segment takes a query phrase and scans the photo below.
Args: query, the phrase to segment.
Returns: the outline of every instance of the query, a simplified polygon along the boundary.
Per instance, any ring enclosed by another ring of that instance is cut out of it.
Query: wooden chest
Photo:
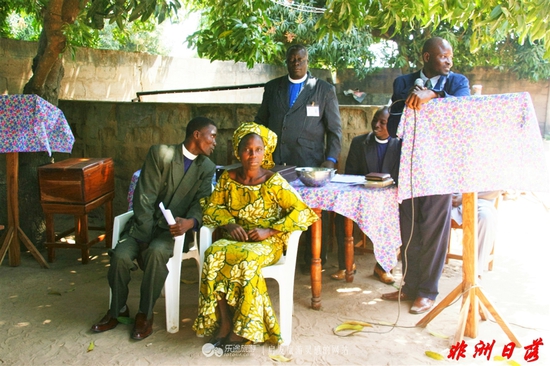
[[[76,203],[80,204],[87,203],[110,192],[114,191],[114,166],[112,158],[72,158],[60,162],[39,167],[38,170],[40,193],[40,198],[42,202]]]

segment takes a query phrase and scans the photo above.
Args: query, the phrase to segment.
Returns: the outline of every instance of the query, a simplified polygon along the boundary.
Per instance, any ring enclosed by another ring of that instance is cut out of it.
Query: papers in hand
[[[363,175],[353,175],[341,174],[337,174],[331,179],[331,183],[340,183],[353,185],[356,184],[361,184],[361,185],[365,183],[365,176]]]
[[[161,203],[160,201],[159,206],[166,220],[169,225],[173,225],[176,223],[174,218],[170,210],[165,208],[162,201]]]

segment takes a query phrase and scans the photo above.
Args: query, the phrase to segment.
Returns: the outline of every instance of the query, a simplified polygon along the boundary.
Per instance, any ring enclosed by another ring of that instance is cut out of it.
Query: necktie
[[[431,79],[428,79],[425,84],[425,87],[428,89],[432,89],[433,85],[432,84]]]

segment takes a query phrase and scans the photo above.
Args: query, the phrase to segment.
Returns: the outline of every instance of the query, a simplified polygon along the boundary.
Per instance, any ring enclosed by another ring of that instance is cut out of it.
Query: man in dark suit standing
[[[334,86],[311,75],[308,71],[308,56],[307,49],[301,45],[293,45],[287,50],[286,59],[288,75],[272,80],[265,85],[262,103],[254,121],[267,127],[276,133],[278,137],[277,146],[273,156],[275,163],[305,167],[328,167],[333,168],[340,154],[342,133],[340,114]]]
[[[450,231],[451,209],[451,194],[420,197],[406,200],[400,206],[400,220],[402,243],[401,255],[403,260],[404,287],[399,291],[385,294],[381,298],[392,301],[401,300],[414,300],[410,310],[411,314],[421,314],[431,309],[438,294],[438,283],[443,269]],[[470,96],[469,81],[464,75],[451,72],[453,53],[450,43],[438,36],[425,41],[422,52],[424,67],[420,71],[399,77],[394,81],[391,114],[388,131],[394,136],[405,104],[408,108],[420,109],[423,104],[435,98]]]
[[[135,190],[133,202],[134,215],[127,224],[115,249],[110,252],[110,263],[108,278],[112,293],[112,298],[109,311],[100,321],[92,326],[92,332],[102,332],[113,329],[118,323],[117,317],[129,317],[129,310],[126,304],[130,279],[130,271],[138,270],[134,260],[138,260],[141,268],[144,272],[140,294],[140,305],[136,316],[132,338],[139,340],[146,338],[152,333],[153,315],[153,308],[163,288],[168,272],[166,265],[173,253],[174,237],[181,235],[192,229],[197,230],[202,221],[202,210],[199,199],[210,195],[212,190],[212,179],[215,172],[215,165],[208,157],[213,151],[216,145],[217,128],[213,121],[204,117],[196,117],[187,124],[185,142],[174,145],[153,145],[147,155]],[[173,225],[168,225],[159,207],[160,202],[171,211],[177,222]]]
[[[303,45],[293,45],[288,48],[286,55],[286,60],[288,75],[269,81],[265,86],[262,103],[254,121],[263,125],[276,133],[278,137],[277,145],[273,155],[274,162],[279,165],[288,165],[300,167],[321,167],[334,168],[341,150],[342,129],[339,108],[334,86],[311,75],[308,70],[308,51]],[[304,257],[307,266],[311,261],[311,247],[307,244]],[[326,261],[326,243],[322,243],[321,259],[323,265]],[[306,233],[308,238],[312,237],[310,229]]]

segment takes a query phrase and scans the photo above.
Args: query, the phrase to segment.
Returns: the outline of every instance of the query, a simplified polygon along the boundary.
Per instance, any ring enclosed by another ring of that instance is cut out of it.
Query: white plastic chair
[[[284,346],[291,344],[292,334],[293,300],[295,269],[299,240],[302,231],[295,231],[291,233],[288,241],[286,255],[281,256],[280,260],[276,264],[262,268],[262,275],[266,278],[270,278],[274,279],[278,282],[279,292],[279,322]],[[200,232],[200,271],[202,271],[202,266],[204,262],[204,252],[212,243],[212,235],[215,229],[207,226],[202,226]]]
[[[169,333],[177,333],[179,329],[180,280],[181,272],[181,261],[188,259],[196,259],[198,271],[200,279],[200,273],[201,267],[200,263],[199,252],[196,245],[197,241],[196,232],[194,234],[194,243],[190,243],[190,248],[187,253],[183,253],[183,249],[185,234],[175,238],[173,255],[168,262],[167,266],[169,273],[165,282],[163,293],[165,294],[166,328]],[[125,213],[117,216],[114,219],[112,249],[116,247],[121,233],[129,219],[133,216],[133,211],[129,211]]]

